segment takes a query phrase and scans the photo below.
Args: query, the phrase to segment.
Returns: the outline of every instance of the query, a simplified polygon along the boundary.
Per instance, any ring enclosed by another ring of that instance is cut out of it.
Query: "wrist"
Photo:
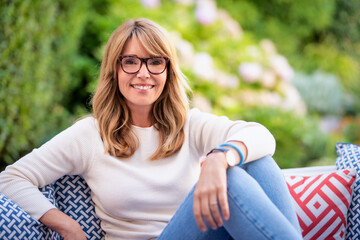
[[[237,145],[232,143],[227,142],[220,145],[219,147],[225,147],[230,151],[236,152],[235,153],[236,159],[236,164],[233,165],[240,166],[244,163],[245,158],[243,153]]]
[[[227,152],[220,151],[218,150],[214,150],[211,154],[213,157],[210,158],[214,160],[212,161],[215,161],[219,163],[220,161],[221,163],[221,165],[224,166],[225,169],[229,168],[230,166],[229,164],[226,156]]]
[[[82,228],[81,227],[79,223],[70,217],[59,210],[55,208],[51,209],[42,216],[39,220],[41,222],[46,226],[50,228],[64,237],[65,236],[70,235],[73,231],[77,231]]]
[[[247,157],[247,149],[244,143],[243,142],[231,141],[233,142],[228,142],[224,143],[213,149],[208,153],[207,152],[206,157],[202,157],[202,162],[201,160],[200,166],[202,166],[209,155],[210,155],[217,152],[222,152],[222,154],[225,154],[226,166],[226,168],[236,166],[241,166],[244,162]],[[220,158],[223,159],[225,158]]]
[[[212,165],[218,165],[222,167],[224,167],[224,169],[226,169],[228,168],[228,164],[227,163],[226,158],[224,158],[224,153],[219,151],[212,151],[210,154],[210,152],[205,156],[201,157],[200,162],[200,167],[204,167],[203,166],[205,163],[206,165],[209,163]]]
[[[208,156],[216,152],[219,152],[224,155],[219,159],[224,159],[226,163],[226,168],[235,166],[237,162],[237,160],[236,156],[232,150],[228,148],[220,146],[213,149],[206,155]]]

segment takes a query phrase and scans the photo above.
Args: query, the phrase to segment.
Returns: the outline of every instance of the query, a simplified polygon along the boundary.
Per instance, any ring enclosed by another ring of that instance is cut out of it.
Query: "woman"
[[[177,63],[175,51],[164,29],[146,18],[126,21],[111,36],[106,47],[96,92],[93,98],[93,116],[82,119],[12,165],[0,174],[0,190],[39,221],[58,232],[66,239],[86,239],[79,224],[58,210],[43,197],[37,188],[52,182],[66,174],[82,175],[91,189],[96,211],[108,239],[301,239],[296,216],[281,172],[271,157],[275,149],[275,141],[270,132],[260,124],[240,121],[234,122],[224,117],[219,117],[196,110],[189,110],[186,92],[187,85]],[[204,160],[200,168],[200,159]]]

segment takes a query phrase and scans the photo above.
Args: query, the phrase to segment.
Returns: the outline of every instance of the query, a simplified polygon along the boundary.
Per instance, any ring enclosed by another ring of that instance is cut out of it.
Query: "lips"
[[[136,89],[143,90],[147,90],[151,89],[156,85],[141,84],[131,84],[131,88],[132,87]]]

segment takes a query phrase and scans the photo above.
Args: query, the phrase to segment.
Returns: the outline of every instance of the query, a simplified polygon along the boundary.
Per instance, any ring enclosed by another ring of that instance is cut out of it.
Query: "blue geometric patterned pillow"
[[[337,169],[355,168],[357,172],[357,176],[354,185],[352,200],[349,210],[348,215],[348,224],[347,228],[346,239],[360,239],[360,146],[354,144],[348,143],[336,143],[336,151],[338,156],[336,160],[336,165]]]
[[[84,179],[79,176],[72,176],[66,175],[54,183],[39,189],[48,199],[52,203],[60,210],[79,222],[88,240],[100,240],[104,239],[105,234],[100,226],[100,222],[95,213],[94,204],[91,198],[90,189]],[[37,239],[42,240],[59,240],[61,239],[60,235],[33,218],[27,213],[4,195],[0,193],[0,240],[7,240]]]
[[[41,223],[33,218],[16,204],[1,193],[0,194],[0,239],[8,240],[12,239],[16,240],[25,239],[53,239],[55,240],[60,239],[60,235],[57,233],[46,227]],[[54,194],[54,190],[51,184],[47,186],[40,189],[46,197],[53,203],[55,203]]]
[[[90,189],[84,179],[80,176],[76,175],[72,176],[70,175],[66,175],[54,183],[55,197],[58,204],[58,209],[71,217],[78,222],[81,226],[88,240],[99,240],[104,239],[105,234],[100,225],[100,221],[97,217],[95,213],[94,203],[91,198]]]

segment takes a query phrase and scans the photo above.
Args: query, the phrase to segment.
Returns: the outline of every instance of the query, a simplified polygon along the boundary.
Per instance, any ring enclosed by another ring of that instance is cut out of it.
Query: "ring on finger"
[[[210,202],[210,205],[217,205],[219,203],[216,201],[212,201],[214,202]]]

